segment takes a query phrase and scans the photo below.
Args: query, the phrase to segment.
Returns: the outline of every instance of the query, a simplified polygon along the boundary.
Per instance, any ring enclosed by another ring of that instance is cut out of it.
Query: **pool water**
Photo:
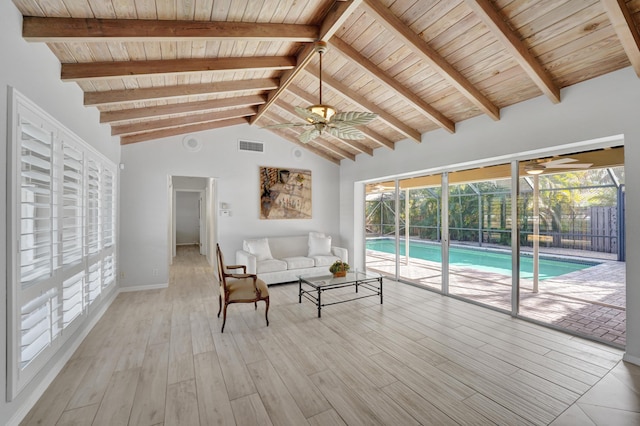
[[[477,248],[458,247],[450,246],[449,251],[449,264],[457,266],[464,266],[483,271],[507,275],[511,275],[512,266],[511,261],[513,256],[509,253]],[[540,256],[539,263],[539,280],[545,280],[600,264],[596,262],[573,262],[569,260],[550,259]],[[441,246],[437,244],[410,242],[410,257],[441,263]],[[389,253],[395,253],[395,244],[393,240],[387,239],[373,239],[366,242],[366,249]],[[525,278],[533,278],[533,260],[531,256],[520,256],[520,277]],[[400,254],[405,255],[405,244],[401,241],[400,248]]]

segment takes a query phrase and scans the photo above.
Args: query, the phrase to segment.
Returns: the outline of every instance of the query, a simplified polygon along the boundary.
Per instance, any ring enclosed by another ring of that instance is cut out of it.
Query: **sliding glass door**
[[[625,345],[625,325],[626,315],[624,245],[624,186],[623,147],[605,150],[537,159],[522,163],[520,176],[519,216],[521,257],[519,314],[525,317],[617,345]]]
[[[366,267],[395,279],[468,300],[622,347],[625,343],[625,306],[624,147],[617,147],[550,157],[529,159],[479,168],[393,180],[368,185],[366,194]]]
[[[494,166],[453,172],[449,173],[449,212],[449,234],[450,238],[449,257],[449,294],[462,297],[501,309],[511,311],[512,260],[511,239],[511,193],[510,164],[501,164]]]
[[[442,254],[441,250],[442,224],[441,216],[442,208],[442,175],[434,175],[402,180],[399,181],[399,187],[402,194],[401,200],[407,200],[403,204],[403,210],[400,215],[403,226],[400,237],[399,278],[406,281],[440,291],[442,287]]]
[[[370,269],[396,280],[397,266],[396,256],[398,245],[397,237],[400,231],[396,226],[396,195],[395,182],[383,182],[367,185],[366,189],[365,212],[365,230],[366,268]]]

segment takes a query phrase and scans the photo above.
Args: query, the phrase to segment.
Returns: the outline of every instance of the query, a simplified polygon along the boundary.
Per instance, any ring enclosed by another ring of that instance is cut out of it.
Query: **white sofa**
[[[348,251],[344,248],[332,246],[330,237],[320,233],[311,233],[307,235],[301,236],[277,237],[249,239],[243,241],[243,249],[236,252],[236,264],[247,265],[247,273],[254,273],[268,284],[297,281],[299,275],[314,274],[320,275],[329,273],[329,267],[337,260],[348,261]]]

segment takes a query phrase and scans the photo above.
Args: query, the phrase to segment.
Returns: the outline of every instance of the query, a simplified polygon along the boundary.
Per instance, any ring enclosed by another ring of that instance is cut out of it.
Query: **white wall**
[[[168,253],[170,249],[166,230],[168,221],[167,176],[207,176],[215,179],[216,193],[215,207],[221,202],[227,203],[231,212],[231,217],[221,217],[215,208],[219,243],[227,258],[233,259],[244,238],[270,236],[304,234],[311,230],[325,231],[337,238],[339,230],[339,170],[338,166],[306,151],[301,162],[293,158],[292,151],[293,145],[270,132],[254,126],[242,125],[194,134],[203,142],[200,152],[187,152],[181,144],[182,136],[127,145],[122,148],[122,161],[126,168],[121,174],[121,271],[125,273],[120,283],[124,287],[158,286],[168,283]],[[312,173],[313,214],[310,220],[259,220],[259,166],[266,166],[309,169]],[[265,153],[238,152],[237,147],[238,138],[265,142]],[[152,276],[153,269],[159,269],[159,276]]]
[[[60,63],[47,46],[41,43],[27,43],[22,38],[22,17],[11,1],[0,1],[0,55],[2,62],[0,69],[0,134],[3,145],[0,149],[0,162],[3,166],[0,176],[0,217],[0,240],[6,241],[6,195],[7,113],[7,88],[11,85],[115,163],[119,162],[120,146],[110,135],[109,126],[99,124],[99,116],[96,108],[84,108],[83,103],[83,93],[75,83],[63,83],[60,79]],[[39,390],[34,383],[42,380],[46,373],[52,373],[53,369],[43,372],[11,403],[6,402],[5,394],[6,374],[6,316],[4,307],[0,316],[0,363],[3,367],[0,373],[2,386],[0,390],[0,424],[6,424],[20,415],[22,409],[32,402]],[[6,301],[6,244],[0,244],[0,300]],[[52,364],[60,360],[59,356],[53,359]]]
[[[199,226],[199,204],[200,192],[195,192],[176,191],[176,244],[196,244],[200,243]]]
[[[626,273],[627,283],[627,359],[640,363],[640,240],[640,129],[639,121],[640,92],[640,78],[629,68],[561,90],[562,102],[555,106],[544,96],[501,110],[502,120],[495,122],[485,116],[475,118],[457,124],[456,133],[451,135],[442,130],[424,134],[422,144],[408,141],[398,143],[394,152],[377,149],[372,157],[358,156],[356,163],[344,162],[341,168],[341,236],[351,254],[357,248],[359,257],[358,261],[362,261],[362,188],[359,181],[409,172],[414,172],[502,156],[616,135],[623,134],[625,142],[627,253]]]

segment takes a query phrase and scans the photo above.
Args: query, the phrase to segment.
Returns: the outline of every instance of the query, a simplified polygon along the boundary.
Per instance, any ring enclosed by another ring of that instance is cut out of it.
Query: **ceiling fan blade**
[[[545,166],[546,168],[551,169],[587,169],[593,165],[592,163],[575,163],[573,164],[559,164],[551,166]]]
[[[539,163],[545,167],[554,167],[557,165],[575,162],[579,160],[577,160],[572,158],[559,158],[561,159],[551,160],[541,163]]]
[[[325,119],[321,116],[310,111],[305,108],[297,107],[298,106],[294,107],[294,108],[297,114],[307,121],[312,119],[313,123],[325,123]]]
[[[264,128],[286,128],[293,127],[310,126],[313,124],[309,123],[282,123],[280,124],[268,125],[261,127]]]
[[[325,130],[332,135],[338,138],[348,140],[357,140],[364,139],[365,135],[359,130],[353,127],[349,126],[341,125],[343,126],[335,126],[329,127]]]
[[[362,125],[367,124],[377,117],[378,115],[373,113],[365,112],[350,111],[348,112],[341,112],[336,114],[331,118],[330,123],[339,126],[348,125],[346,126]]]
[[[308,143],[315,138],[320,135],[320,133],[315,127],[308,130],[307,130],[299,135],[298,138],[302,143]]]

